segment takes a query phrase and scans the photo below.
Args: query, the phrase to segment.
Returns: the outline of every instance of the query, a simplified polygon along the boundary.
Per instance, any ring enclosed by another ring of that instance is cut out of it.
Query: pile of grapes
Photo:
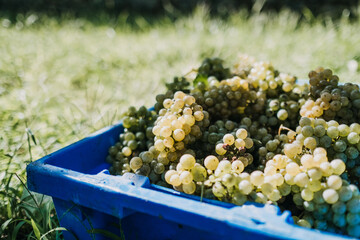
[[[360,167],[360,94],[359,85],[348,83],[339,86],[339,77],[333,74],[330,69],[319,68],[309,73],[309,84],[297,84],[296,77],[277,71],[269,62],[257,62],[246,56],[242,56],[232,69],[224,67],[221,59],[216,58],[204,60],[199,68],[187,76],[174,78],[173,82],[167,84],[167,93],[156,95],[156,101],[153,110],[130,107],[123,119],[124,133],[120,134],[118,142],[110,148],[107,160],[111,165],[109,171],[115,175],[121,175],[128,172],[148,176],[152,183],[186,193],[241,205],[248,201],[277,205],[283,210],[290,210],[297,225],[360,238],[360,196],[359,189]]]

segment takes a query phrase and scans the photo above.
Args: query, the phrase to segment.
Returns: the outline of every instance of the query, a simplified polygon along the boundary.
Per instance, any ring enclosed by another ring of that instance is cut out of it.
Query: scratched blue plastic
[[[60,224],[68,230],[62,232],[66,240],[75,239],[113,239],[110,234],[115,234],[121,239],[152,239],[156,240],[169,239],[217,239],[343,239],[347,237],[299,227],[293,224],[290,212],[286,211],[282,213],[276,206],[247,203],[243,206],[237,206],[227,203],[205,199],[201,202],[198,197],[177,192],[173,190],[150,184],[148,178],[131,174],[127,174],[123,176],[110,176],[107,171],[109,164],[105,162],[109,147],[115,144],[124,127],[120,124],[105,128],[76,143],[62,149],[28,165],[27,170],[29,190],[48,195],[53,198]]]

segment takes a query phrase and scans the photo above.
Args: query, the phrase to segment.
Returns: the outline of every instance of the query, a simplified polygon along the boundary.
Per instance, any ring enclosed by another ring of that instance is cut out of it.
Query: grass
[[[121,113],[131,105],[139,106],[143,105],[150,106],[154,101],[155,94],[165,91],[164,83],[176,75],[181,75],[198,66],[203,58],[209,56],[218,56],[227,60],[229,64],[236,63],[238,53],[246,53],[262,60],[271,60],[275,67],[283,71],[295,74],[300,78],[306,78],[307,72],[321,65],[332,68],[342,81],[360,82],[360,71],[349,71],[348,64],[350,60],[360,61],[360,20],[351,21],[345,16],[335,22],[327,18],[314,19],[311,15],[299,22],[300,16],[288,11],[283,11],[279,14],[262,14],[255,12],[250,15],[244,12],[232,14],[225,21],[209,16],[206,7],[199,7],[193,14],[178,18],[175,22],[165,18],[156,19],[150,23],[141,17],[136,17],[131,25],[126,23],[127,16],[123,15],[118,18],[94,24],[81,19],[54,18],[32,14],[18,16],[18,21],[11,23],[5,18],[0,19],[0,172],[0,238],[17,239],[53,239],[60,238],[58,224],[51,199],[37,194],[30,194],[24,186],[26,179],[25,167],[28,163],[48,154],[84,137],[98,129],[116,122],[121,118]]]

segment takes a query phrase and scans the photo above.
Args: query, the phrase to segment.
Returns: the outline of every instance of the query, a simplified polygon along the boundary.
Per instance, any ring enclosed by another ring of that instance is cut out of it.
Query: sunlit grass
[[[9,24],[7,19],[0,19],[0,178],[0,227],[7,219],[23,217],[14,213],[21,196],[23,188],[18,178],[14,177],[13,173],[17,173],[21,178],[26,179],[25,172],[26,164],[77,140],[100,128],[114,123],[121,118],[121,113],[130,105],[150,107],[154,101],[155,94],[165,91],[164,82],[169,81],[176,75],[181,75],[198,66],[203,58],[210,56],[217,56],[226,59],[229,65],[236,63],[238,53],[246,53],[260,60],[270,60],[278,70],[295,74],[300,78],[305,78],[310,70],[320,66],[332,68],[342,81],[360,82],[360,71],[349,71],[348,64],[350,60],[360,61],[360,28],[359,21],[351,22],[345,17],[335,22],[330,19],[306,19],[299,23],[299,16],[293,13],[284,11],[279,14],[254,14],[249,16],[245,13],[232,14],[226,21],[209,16],[205,7],[200,7],[190,16],[180,18],[174,22],[165,18],[156,20],[151,24],[141,17],[137,17],[131,26],[125,23],[125,17],[121,16],[116,20],[95,25],[80,19],[57,19],[41,16],[29,15],[19,22]],[[9,209],[9,202],[12,197],[18,197]]]

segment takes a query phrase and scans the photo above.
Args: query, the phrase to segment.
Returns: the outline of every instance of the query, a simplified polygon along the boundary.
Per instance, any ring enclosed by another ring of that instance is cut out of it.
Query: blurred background
[[[66,0],[62,1],[50,0],[35,0],[30,2],[25,0],[15,0],[11,1],[1,0],[0,3],[1,8],[11,13],[34,11],[43,13],[60,14],[66,12],[70,12],[81,15],[84,14],[90,16],[95,13],[104,12],[111,14],[117,14],[127,12],[138,14],[168,14],[172,15],[182,13],[188,13],[194,10],[198,5],[203,4],[208,6],[212,14],[218,14],[226,16],[231,12],[235,12],[241,9],[251,10],[254,6],[259,7],[261,4],[261,11],[277,11],[286,8],[296,12],[301,13],[306,9],[315,15],[329,15],[333,17],[338,17],[342,15],[342,11],[345,10],[352,14],[356,14],[356,9],[358,5],[358,0],[320,0],[316,1],[310,0],[300,0],[296,1],[286,0],[262,0],[258,1],[252,0],[245,0],[241,1],[233,0],[225,0],[223,1],[215,0],[150,0],[146,1],[142,0]]]
[[[360,40],[359,1],[321,0],[317,1],[305,0],[296,1],[284,0],[202,1],[184,0],[66,0],[62,1],[48,0],[0,0],[0,239],[24,239],[28,238],[61,239],[61,232],[51,199],[27,191],[25,170],[28,163],[81,139],[93,132],[120,120],[123,112],[131,105],[151,107],[156,95],[165,91],[165,83],[198,67],[204,57],[219,57],[225,59],[225,65],[230,67],[237,62],[239,54],[247,54],[259,60],[271,61],[276,69],[294,74],[300,78],[306,79],[309,71],[319,66],[330,67],[342,82],[359,82]]]

